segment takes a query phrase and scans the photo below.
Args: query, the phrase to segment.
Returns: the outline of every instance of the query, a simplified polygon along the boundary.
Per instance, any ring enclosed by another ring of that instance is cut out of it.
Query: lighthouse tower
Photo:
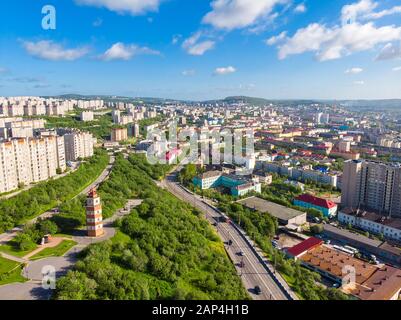
[[[87,233],[89,237],[101,237],[104,233],[103,227],[102,208],[100,198],[97,193],[96,189],[92,189],[89,193],[87,198],[86,205],[86,215],[87,229]]]

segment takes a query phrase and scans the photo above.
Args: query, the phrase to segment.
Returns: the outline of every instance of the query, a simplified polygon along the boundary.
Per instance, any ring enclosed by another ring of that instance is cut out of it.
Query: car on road
[[[254,291],[256,295],[260,295],[262,292],[261,288],[259,286],[255,286]]]
[[[230,240],[226,243],[230,246],[234,243],[232,242],[234,241]]]
[[[244,260],[243,262],[242,260],[239,264],[240,269],[241,268],[244,268],[245,266]]]
[[[240,257],[244,256],[244,254],[241,250],[239,253],[238,251],[238,256],[242,256]]]

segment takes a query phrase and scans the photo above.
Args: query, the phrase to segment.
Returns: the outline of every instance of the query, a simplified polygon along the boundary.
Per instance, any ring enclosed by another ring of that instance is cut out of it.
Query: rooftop
[[[387,226],[397,229],[401,229],[401,219],[399,218],[390,218],[376,213],[363,210],[354,209],[348,208],[346,208],[340,211],[343,212],[343,213],[361,218],[374,222]]]
[[[317,197],[314,196],[309,194],[303,194],[294,199],[297,200],[312,204],[317,206],[329,209],[336,207],[337,205],[332,201]]]
[[[297,257],[307,251],[313,248],[322,244],[324,242],[323,241],[317,238],[312,237],[288,249],[287,252],[291,255],[295,257]]]
[[[250,209],[259,211],[263,213],[268,213],[280,220],[288,221],[289,220],[304,214],[306,213],[294,209],[288,208],[284,206],[262,199],[258,197],[251,197],[246,199],[240,200],[237,202],[243,205]]]

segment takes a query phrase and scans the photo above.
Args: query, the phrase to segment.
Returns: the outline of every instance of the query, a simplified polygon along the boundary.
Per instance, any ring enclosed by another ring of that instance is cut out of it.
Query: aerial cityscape
[[[248,315],[248,302],[311,300],[342,301],[401,300],[401,6],[398,0],[349,0],[329,1],[307,0],[81,0],[27,1],[18,0],[0,4],[6,13],[0,31],[0,300],[81,300],[178,301],[236,301],[244,304],[206,305],[197,315]],[[191,316],[195,311],[156,303],[153,315]]]

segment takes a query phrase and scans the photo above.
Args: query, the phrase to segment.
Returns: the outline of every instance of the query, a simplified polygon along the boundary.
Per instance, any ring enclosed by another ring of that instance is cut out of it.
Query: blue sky
[[[1,4],[2,18],[0,25],[0,95],[53,95],[67,93],[145,96],[186,99],[209,99],[237,95],[246,95],[277,99],[354,99],[401,98],[401,5],[399,0],[145,0],[4,0]],[[56,30],[42,29],[42,8],[46,5],[53,5],[56,10]]]

